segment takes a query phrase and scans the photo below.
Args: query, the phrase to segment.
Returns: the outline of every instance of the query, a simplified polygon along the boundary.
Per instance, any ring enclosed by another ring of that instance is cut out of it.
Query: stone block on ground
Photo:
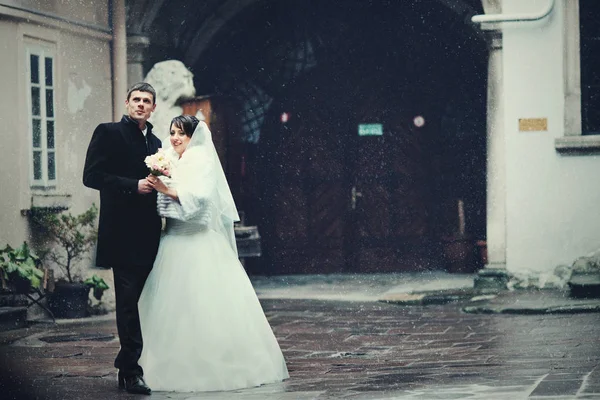
[[[572,297],[579,298],[600,298],[600,275],[594,274],[587,274],[585,275],[576,275],[571,278],[568,283],[570,288],[570,293]]]
[[[577,298],[600,298],[600,249],[584,257],[579,258],[573,263],[570,277],[568,281],[568,285],[570,289],[571,296]]]

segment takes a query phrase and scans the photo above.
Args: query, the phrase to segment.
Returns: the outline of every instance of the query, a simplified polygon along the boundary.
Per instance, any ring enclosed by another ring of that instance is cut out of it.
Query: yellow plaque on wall
[[[548,129],[547,118],[522,118],[518,120],[519,122],[519,131],[547,131]]]

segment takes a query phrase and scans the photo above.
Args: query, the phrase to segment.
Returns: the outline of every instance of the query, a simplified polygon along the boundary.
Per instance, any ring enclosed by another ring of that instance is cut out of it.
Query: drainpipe
[[[549,0],[548,6],[544,10],[539,13],[535,14],[502,14],[476,15],[471,18],[472,22],[480,24],[485,23],[493,23],[516,22],[530,22],[537,21],[541,20],[550,15],[553,10],[555,6],[556,0]]]
[[[126,21],[125,0],[112,0],[112,29],[113,33],[112,52],[113,94],[113,117],[114,121],[119,121],[123,114],[123,108],[126,92],[127,94],[127,53],[126,30]]]

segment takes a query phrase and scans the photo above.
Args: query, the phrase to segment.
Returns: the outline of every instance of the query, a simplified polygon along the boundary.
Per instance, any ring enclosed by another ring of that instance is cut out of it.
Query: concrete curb
[[[600,312],[600,299],[584,299],[568,297],[564,291],[552,290],[545,291],[533,290],[501,291],[467,288],[461,289],[444,290],[423,292],[397,293],[389,293],[378,299],[379,302],[407,306],[421,306],[446,304],[452,302],[472,302],[477,304],[462,307],[463,312],[471,314],[520,314],[524,315],[594,313]]]
[[[595,313],[600,312],[600,302],[595,303],[572,305],[567,304],[558,306],[543,307],[526,307],[504,306],[491,306],[487,305],[475,306],[469,306],[462,309],[465,313],[478,314],[521,314],[525,315],[548,314],[564,314],[587,313]]]

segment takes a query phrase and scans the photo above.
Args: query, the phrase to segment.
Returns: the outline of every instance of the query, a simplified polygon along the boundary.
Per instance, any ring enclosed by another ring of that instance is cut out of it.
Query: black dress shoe
[[[126,377],[119,374],[118,381],[119,389],[127,391],[128,393],[150,395],[151,393],[151,389],[145,382],[141,376],[134,376]]]

